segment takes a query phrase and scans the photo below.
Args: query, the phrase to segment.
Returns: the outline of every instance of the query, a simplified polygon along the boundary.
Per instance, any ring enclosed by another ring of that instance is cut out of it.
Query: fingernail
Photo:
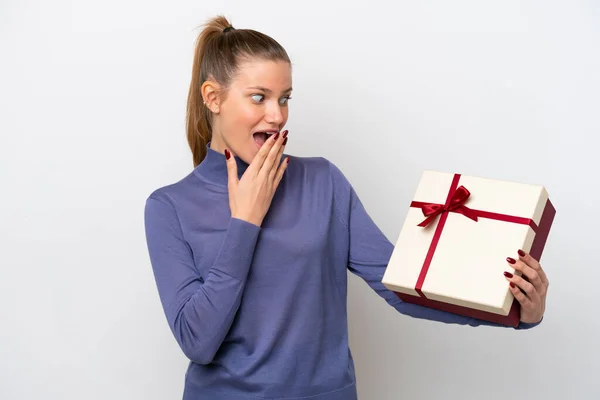
[[[518,254],[522,257],[526,256],[525,255],[525,252],[524,251],[519,249],[518,252]]]
[[[283,142],[283,145],[286,145],[288,138],[286,137]]]
[[[288,130],[285,130],[282,135],[283,138],[286,138],[288,134]]]
[[[507,257],[506,259],[508,263],[513,264],[517,263],[516,262],[516,260],[510,257]]]
[[[278,141],[277,140],[279,136],[279,133],[276,133],[274,137],[274,141]]]
[[[504,277],[505,276],[508,278],[512,278],[513,276],[514,275],[509,272],[505,271],[504,273]]]
[[[510,282],[510,286],[513,288],[515,288],[515,284],[512,282]]]
[[[225,155],[227,160],[229,160],[231,155],[229,151],[230,150],[225,149]]]
[[[289,163],[290,162],[290,158],[289,155],[286,159],[286,162]]]

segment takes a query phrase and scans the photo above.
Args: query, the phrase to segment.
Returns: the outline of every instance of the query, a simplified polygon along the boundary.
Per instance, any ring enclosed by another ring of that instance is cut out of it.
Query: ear
[[[206,106],[213,114],[218,114],[219,110],[219,97],[218,95],[220,86],[212,79],[208,79],[202,84],[201,91],[205,107]]]

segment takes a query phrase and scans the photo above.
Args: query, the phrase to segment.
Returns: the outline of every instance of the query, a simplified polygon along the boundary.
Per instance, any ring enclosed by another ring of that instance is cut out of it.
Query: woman
[[[289,398],[319,400],[356,399],[354,365],[348,346],[346,301],[347,268],[365,280],[372,289],[400,313],[423,319],[476,326],[489,323],[404,303],[380,283],[394,247],[371,220],[346,177],[328,159],[291,157],[284,153],[289,133],[282,130],[288,118],[288,103],[292,90],[291,63],[284,49],[270,37],[255,31],[233,29],[225,18],[218,17],[209,22],[198,37],[188,102],[188,140],[193,154],[194,170],[180,181],[154,191],[147,200],[145,212],[147,243],[160,298],[170,327],[183,352],[191,360],[185,381],[184,399],[235,400]],[[548,281],[538,262],[520,251],[512,265],[528,279],[517,276],[506,277],[522,307],[522,320],[517,329],[532,328],[542,320]]]

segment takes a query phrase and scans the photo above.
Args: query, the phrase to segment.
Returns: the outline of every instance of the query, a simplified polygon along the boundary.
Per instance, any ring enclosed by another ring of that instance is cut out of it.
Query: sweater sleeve
[[[400,299],[395,293],[384,286],[382,281],[388,262],[391,257],[394,247],[374,222],[365,209],[353,187],[336,166],[330,163],[331,172],[336,196],[336,203],[340,217],[348,230],[349,238],[348,269],[367,283],[369,287],[373,290],[389,304],[402,314],[416,318],[445,323],[475,326],[484,325],[502,327],[506,327],[499,324],[405,302]],[[515,329],[528,329],[538,324],[528,324],[521,322]]]
[[[160,300],[170,328],[184,354],[195,363],[207,364],[211,362],[230,328],[239,306],[260,229],[260,227],[242,220],[231,218],[220,250],[210,270],[202,278],[195,265],[191,249],[183,236],[178,216],[173,205],[166,196],[153,194],[146,201],[144,217],[147,246]]]

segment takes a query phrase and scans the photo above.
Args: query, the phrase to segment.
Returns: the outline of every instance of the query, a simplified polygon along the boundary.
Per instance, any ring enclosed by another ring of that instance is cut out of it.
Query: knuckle
[[[538,275],[537,271],[533,270],[530,274],[530,279],[533,280],[538,280],[539,278],[539,273]]]
[[[512,265],[514,269],[521,271],[523,270],[525,264],[521,262],[516,262],[516,263]]]
[[[515,298],[520,302],[522,303],[525,298],[525,297],[521,291],[517,289],[517,291],[513,293]]]
[[[530,257],[528,261],[528,265],[529,264],[531,265],[539,268],[540,267],[540,263],[537,261],[539,260],[537,260],[532,257]]]
[[[527,283],[527,285],[525,285],[525,289],[526,293],[531,294],[535,291],[535,287],[530,283]]]

